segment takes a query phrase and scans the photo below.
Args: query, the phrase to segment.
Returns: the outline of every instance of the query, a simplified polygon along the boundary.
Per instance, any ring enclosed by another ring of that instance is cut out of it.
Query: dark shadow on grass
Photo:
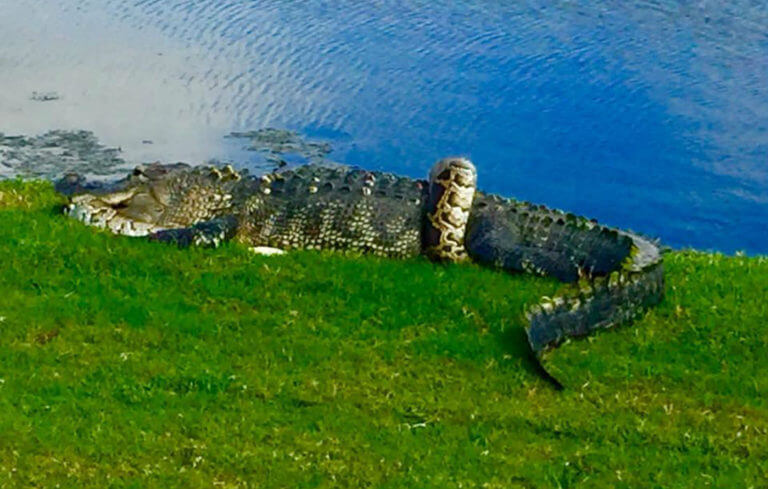
[[[67,204],[63,204],[57,203],[49,208],[49,214],[52,216],[56,216],[62,218],[66,217],[65,215],[65,211]]]
[[[308,400],[297,398],[290,398],[289,401],[292,406],[299,408],[304,408],[317,406],[321,404],[320,402]]]
[[[522,327],[516,326],[499,335],[499,339],[505,352],[515,357],[521,358],[523,367],[527,372],[544,380],[552,386],[556,390],[561,391],[565,387],[544,368],[531,348],[525,331]]]

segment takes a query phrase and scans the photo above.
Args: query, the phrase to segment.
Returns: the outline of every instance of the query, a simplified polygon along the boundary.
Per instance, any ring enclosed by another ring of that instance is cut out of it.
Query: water
[[[246,140],[223,137],[231,132],[273,127],[293,129],[308,138],[330,143],[334,150],[327,157],[339,162],[423,177],[434,160],[447,155],[466,154],[478,165],[482,189],[561,208],[658,237],[671,246],[768,254],[768,7],[760,1],[616,1],[584,2],[456,0],[407,1],[171,0],[58,0],[0,1],[0,132],[36,135],[51,129],[90,129],[129,162],[156,160],[200,162],[214,158],[264,170],[264,156],[243,150]]]

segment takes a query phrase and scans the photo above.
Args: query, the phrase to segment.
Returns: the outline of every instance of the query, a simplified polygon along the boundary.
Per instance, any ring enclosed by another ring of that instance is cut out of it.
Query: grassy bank
[[[768,259],[677,251],[666,256],[668,293],[665,302],[636,324],[564,346],[554,360],[584,380],[559,393],[536,374],[528,359],[519,315],[523,304],[562,287],[553,281],[498,273],[473,266],[438,266],[419,260],[405,262],[311,252],[264,259],[232,244],[217,250],[187,250],[108,235],[54,213],[61,200],[46,183],[3,182],[0,191],[0,487],[258,487],[507,488],[764,487],[768,478]]]

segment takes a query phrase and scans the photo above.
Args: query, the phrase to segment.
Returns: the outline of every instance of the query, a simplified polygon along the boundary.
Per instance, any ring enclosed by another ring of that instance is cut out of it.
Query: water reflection
[[[0,48],[0,132],[33,134],[54,128],[91,129],[109,146],[120,146],[125,160],[203,161],[214,157],[263,169],[264,158],[243,150],[242,142],[223,135],[268,127],[285,127],[333,144],[333,160],[422,177],[433,160],[448,154],[466,154],[478,163],[483,188],[551,205],[658,236],[670,244],[768,253],[768,70],[768,9],[744,0],[729,3],[660,1],[544,2],[436,1],[328,2],[175,0],[24,2],[0,1],[3,44]],[[60,100],[30,101],[32,92],[61,94]]]

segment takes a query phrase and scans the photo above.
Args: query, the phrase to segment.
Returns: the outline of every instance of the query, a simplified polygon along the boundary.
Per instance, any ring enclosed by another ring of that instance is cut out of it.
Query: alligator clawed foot
[[[177,228],[175,229],[171,229],[159,231],[148,235],[150,241],[174,244],[181,248],[190,247],[195,241],[195,230],[191,228]]]
[[[156,232],[149,235],[149,240],[176,244],[176,245],[182,248],[193,245],[203,247],[210,247],[215,248],[224,242],[232,238],[236,232],[238,225],[237,219],[233,216],[222,216],[201,222],[189,227],[179,228],[173,228]]]

